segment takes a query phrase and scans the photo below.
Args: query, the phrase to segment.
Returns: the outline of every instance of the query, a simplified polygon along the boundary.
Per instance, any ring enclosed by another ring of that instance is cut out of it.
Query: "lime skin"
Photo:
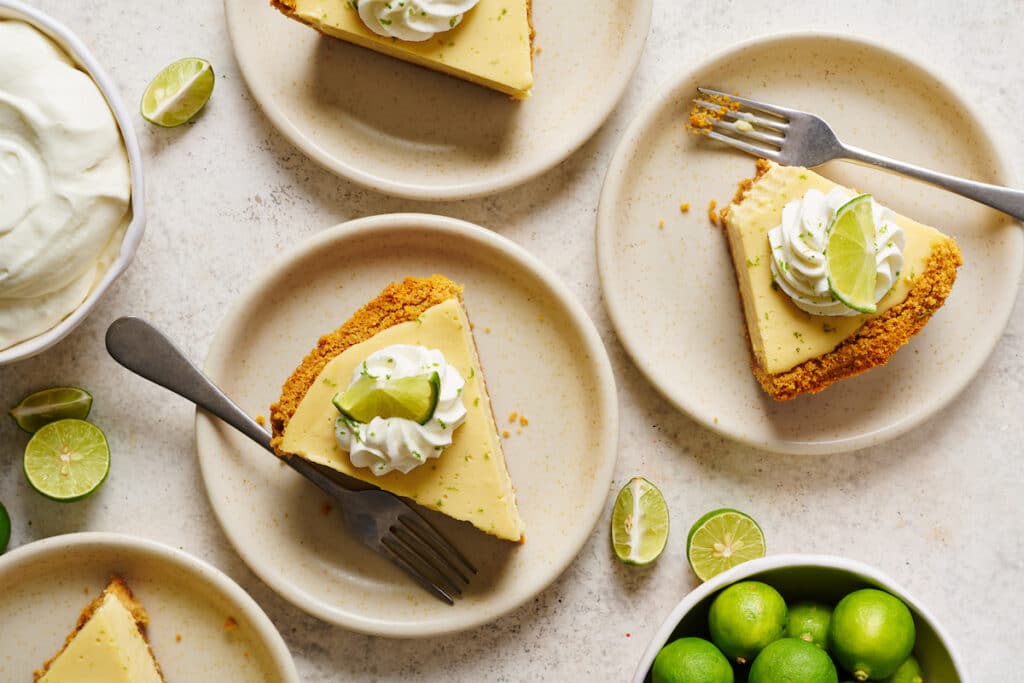
[[[829,631],[833,654],[839,664],[850,672],[857,681],[884,679],[894,674],[898,668],[910,655],[916,639],[916,632],[912,614],[903,602],[889,593],[875,589],[862,589],[849,594],[840,601],[834,609]]]
[[[764,583],[756,581],[745,581],[731,585],[717,595],[710,607],[708,623],[712,642],[718,646],[727,657],[740,664],[749,663],[766,646],[784,636],[787,625],[787,608],[784,600],[777,590]]]
[[[663,647],[655,658],[651,673],[652,683],[733,683],[734,678],[733,670],[727,659],[715,645],[701,638],[688,637],[678,639]]]
[[[838,676],[835,666],[827,653],[815,645],[799,638],[782,638],[768,645],[756,657],[749,672],[748,683],[838,683]]]
[[[9,542],[11,533],[11,527],[9,515],[1,502],[0,504],[0,555],[5,552]]]
[[[924,683],[924,675],[919,663],[914,656],[910,656],[897,669],[891,676],[885,679],[882,683]]]
[[[824,604],[815,602],[806,601],[789,606],[787,631],[786,636],[794,638],[799,638],[811,643],[827,651],[831,647],[828,635],[832,614],[832,608]]]

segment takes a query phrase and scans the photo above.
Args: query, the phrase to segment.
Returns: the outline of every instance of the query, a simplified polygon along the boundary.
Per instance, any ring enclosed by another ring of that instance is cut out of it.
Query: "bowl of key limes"
[[[749,561],[716,575],[686,596],[665,620],[644,653],[632,683],[857,683],[864,681],[891,683],[961,683],[965,678],[962,662],[946,632],[926,609],[890,578],[866,564],[839,557],[795,554],[770,556]]]

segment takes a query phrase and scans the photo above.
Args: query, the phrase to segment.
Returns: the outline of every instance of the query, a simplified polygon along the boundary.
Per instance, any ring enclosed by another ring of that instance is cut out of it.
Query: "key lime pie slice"
[[[870,197],[846,188],[802,167],[786,167],[760,159],[755,178],[743,181],[732,203],[722,214],[741,296],[752,353],[752,368],[763,389],[777,401],[820,391],[834,383],[886,363],[896,351],[920,331],[948,297],[963,259],[953,239],[934,229],[893,212]]]
[[[474,526],[501,539],[522,542],[523,529],[469,320],[463,303],[461,285],[439,275],[391,284],[335,331],[324,336],[284,384],[279,402],[271,406],[272,442],[279,455],[300,457],[376,486]]]
[[[327,35],[409,62],[485,86],[519,99],[528,98],[533,84],[532,62],[534,33],[531,16],[531,0],[271,0],[271,4],[287,16],[306,24]]]
[[[148,615],[121,577],[113,577],[103,593],[81,612],[75,629],[68,637],[62,649],[33,676],[36,683],[165,683],[162,673],[146,638],[145,630],[148,623]]]

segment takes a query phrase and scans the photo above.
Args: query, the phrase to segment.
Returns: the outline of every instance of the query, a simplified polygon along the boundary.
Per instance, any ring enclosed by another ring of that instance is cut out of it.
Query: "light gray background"
[[[427,204],[389,198],[338,179],[305,158],[271,128],[244,87],[226,34],[222,6],[210,0],[38,0],[36,4],[65,22],[92,48],[133,107],[151,77],[166,63],[186,55],[206,56],[218,72],[217,92],[196,124],[167,132],[137,121],[146,161],[149,225],[137,259],[87,321],[65,341],[36,359],[0,369],[0,407],[8,408],[29,391],[57,384],[84,385],[97,397],[93,416],[113,445],[113,473],[98,494],[82,503],[61,506],[32,493],[21,474],[20,456],[26,439],[7,418],[0,419],[0,497],[13,517],[12,547],[57,534],[89,529],[143,535],[186,550],[221,567],[256,598],[284,635],[305,681],[411,681],[626,680],[651,635],[674,604],[695,585],[684,558],[685,532],[706,509],[727,505],[750,511],[767,531],[771,552],[817,552],[847,555],[881,567],[918,596],[949,629],[966,657],[971,681],[1007,680],[1018,651],[1020,616],[1024,611],[1024,524],[1019,517],[1024,486],[1024,421],[1020,416],[1023,324],[1017,311],[1004,338],[980,374],[952,406],[896,442],[869,450],[824,458],[771,456],[726,442],[669,408],[640,376],[617,342],[601,304],[593,248],[595,212],[603,175],[619,135],[643,102],[676,72],[735,41],[782,30],[823,29],[871,37],[918,56],[977,103],[1016,159],[1024,156],[1021,128],[1024,2],[784,2],[655,0],[653,28],[634,82],[610,120],[590,142],[556,169],[517,190],[473,201]],[[103,351],[103,330],[118,315],[141,314],[170,332],[193,357],[201,359],[228,305],[283,249],[326,227],[356,217],[395,211],[425,211],[447,214],[488,226],[533,251],[565,280],[596,321],[612,357],[621,396],[621,447],[614,488],[638,473],[658,483],[670,502],[673,528],[667,552],[652,569],[625,569],[610,556],[606,513],[577,561],[553,586],[521,609],[494,624],[459,636],[426,641],[394,641],[363,637],[319,622],[287,604],[252,575],[226,543],[206,500],[194,454],[192,409],[184,402],[122,371]]]

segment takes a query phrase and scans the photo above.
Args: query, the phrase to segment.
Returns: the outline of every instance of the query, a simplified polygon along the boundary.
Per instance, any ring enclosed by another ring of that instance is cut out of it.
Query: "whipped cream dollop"
[[[839,208],[855,196],[843,188],[837,186],[826,195],[815,189],[808,190],[802,198],[793,200],[784,206],[781,225],[769,231],[768,235],[771,251],[771,269],[775,282],[802,310],[815,315],[840,316],[852,316],[861,314],[834,298],[829,289],[824,253],[827,242],[827,230]],[[876,303],[889,291],[898,278],[903,263],[904,233],[895,221],[895,213],[870,198],[871,210],[875,226],[876,282],[874,299]]]
[[[421,42],[430,39],[436,34],[451,30],[461,22],[464,14],[475,6],[480,0],[359,0],[356,4],[360,18],[369,29],[380,36],[397,38],[401,40]]]
[[[366,374],[386,381],[438,372],[440,387],[437,405],[431,418],[423,425],[405,418],[389,418],[375,417],[368,423],[361,423],[342,416],[336,421],[335,434],[339,447],[348,452],[354,466],[369,468],[377,476],[396,470],[407,473],[431,459],[439,457],[452,442],[454,431],[465,422],[467,412],[462,399],[465,381],[458,371],[446,362],[441,351],[413,345],[392,345],[370,355],[353,373],[352,385]]]
[[[62,49],[35,28],[21,21],[0,20],[0,350],[52,329],[84,301],[116,257],[129,218],[130,180],[128,159],[119,128],[98,86]]]

